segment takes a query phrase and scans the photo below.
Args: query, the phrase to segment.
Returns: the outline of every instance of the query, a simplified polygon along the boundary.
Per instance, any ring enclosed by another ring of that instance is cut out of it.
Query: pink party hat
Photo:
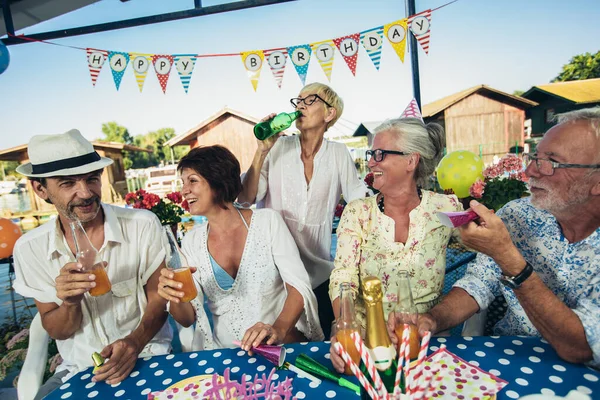
[[[282,367],[285,361],[286,350],[284,346],[268,345],[261,345],[252,348],[252,351],[260,355],[278,367]],[[241,342],[235,341],[232,343],[236,345],[241,345]]]
[[[424,122],[418,105],[415,99],[413,98],[404,111],[401,115],[400,118],[417,118]]]

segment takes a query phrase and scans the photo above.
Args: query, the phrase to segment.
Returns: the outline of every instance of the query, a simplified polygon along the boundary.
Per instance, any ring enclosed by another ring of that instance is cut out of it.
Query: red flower
[[[179,204],[182,202],[183,198],[180,192],[173,192],[171,193],[166,195],[167,199],[174,203]]]
[[[189,212],[189,205],[187,200],[183,200],[183,203],[182,201],[181,206],[184,210]]]
[[[334,217],[341,217],[342,214],[345,207],[345,206],[341,204],[337,204],[334,215],[336,216]]]
[[[365,176],[364,181],[368,187],[372,187],[374,180],[374,176],[372,172],[370,172]]]

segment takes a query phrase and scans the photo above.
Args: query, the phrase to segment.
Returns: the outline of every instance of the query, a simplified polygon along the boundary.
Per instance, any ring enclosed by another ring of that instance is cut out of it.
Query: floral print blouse
[[[386,318],[394,309],[397,299],[397,276],[399,271],[408,271],[411,279],[412,294],[418,313],[426,312],[437,303],[442,291],[446,264],[446,248],[454,229],[441,225],[435,213],[440,211],[447,212],[461,211],[463,208],[455,195],[445,195],[423,190],[421,203],[409,213],[410,222],[406,244],[395,242],[395,221],[380,211],[377,205],[377,196],[355,200],[347,205],[342,216],[337,230],[338,238],[336,255],[334,263],[335,267],[331,275],[329,291],[332,302],[339,296],[340,283],[350,282],[355,291],[355,305],[358,322],[365,327],[365,309],[359,289],[361,278],[375,276],[381,279],[384,292],[383,305]]]

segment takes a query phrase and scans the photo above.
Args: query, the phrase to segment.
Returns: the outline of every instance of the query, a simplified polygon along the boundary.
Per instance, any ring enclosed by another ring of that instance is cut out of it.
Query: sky
[[[153,71],[149,72],[141,94],[129,65],[117,92],[108,63],[103,66],[95,88],[91,82],[85,51],[39,43],[8,46],[12,58],[8,68],[0,77],[0,150],[27,143],[33,135],[62,133],[75,127],[90,139],[102,138],[102,123],[115,121],[135,136],[171,126],[180,135],[226,106],[259,118],[273,112],[292,111],[289,99],[298,95],[302,84],[292,64],[287,64],[281,90],[277,86],[268,65],[264,64],[255,93],[239,56],[204,58],[197,61],[187,95],[174,68],[164,95]],[[596,0],[460,0],[432,13],[430,55],[418,49],[423,104],[483,83],[509,93],[549,82],[575,54],[600,51],[600,2]],[[298,0],[282,4],[54,40],[57,44],[119,51],[158,54],[194,53],[200,54],[233,53],[311,43],[355,33],[407,17],[405,2],[397,0]],[[316,58],[310,61],[306,83],[323,82],[331,85],[343,98],[346,109],[330,135],[352,132],[357,123],[398,117],[413,96],[412,73],[408,53],[404,65],[384,38],[380,70],[376,69],[363,48],[359,52],[355,77],[336,51],[331,82],[327,80]],[[123,3],[118,0],[105,0],[23,30],[19,34],[30,34],[188,9],[193,7],[193,0],[133,0]],[[417,12],[442,6],[449,0],[416,0]],[[202,0],[204,7],[225,2]]]

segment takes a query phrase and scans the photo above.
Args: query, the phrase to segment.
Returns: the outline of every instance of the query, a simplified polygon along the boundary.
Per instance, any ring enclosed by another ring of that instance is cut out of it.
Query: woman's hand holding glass
[[[174,279],[176,274],[171,270],[167,268],[163,268],[161,271],[161,276],[159,277],[158,292],[160,296],[168,301],[171,301],[175,303],[180,303],[182,299],[186,293],[180,289],[183,289],[183,284]],[[189,267],[191,273],[194,273],[197,269],[194,267]]]

